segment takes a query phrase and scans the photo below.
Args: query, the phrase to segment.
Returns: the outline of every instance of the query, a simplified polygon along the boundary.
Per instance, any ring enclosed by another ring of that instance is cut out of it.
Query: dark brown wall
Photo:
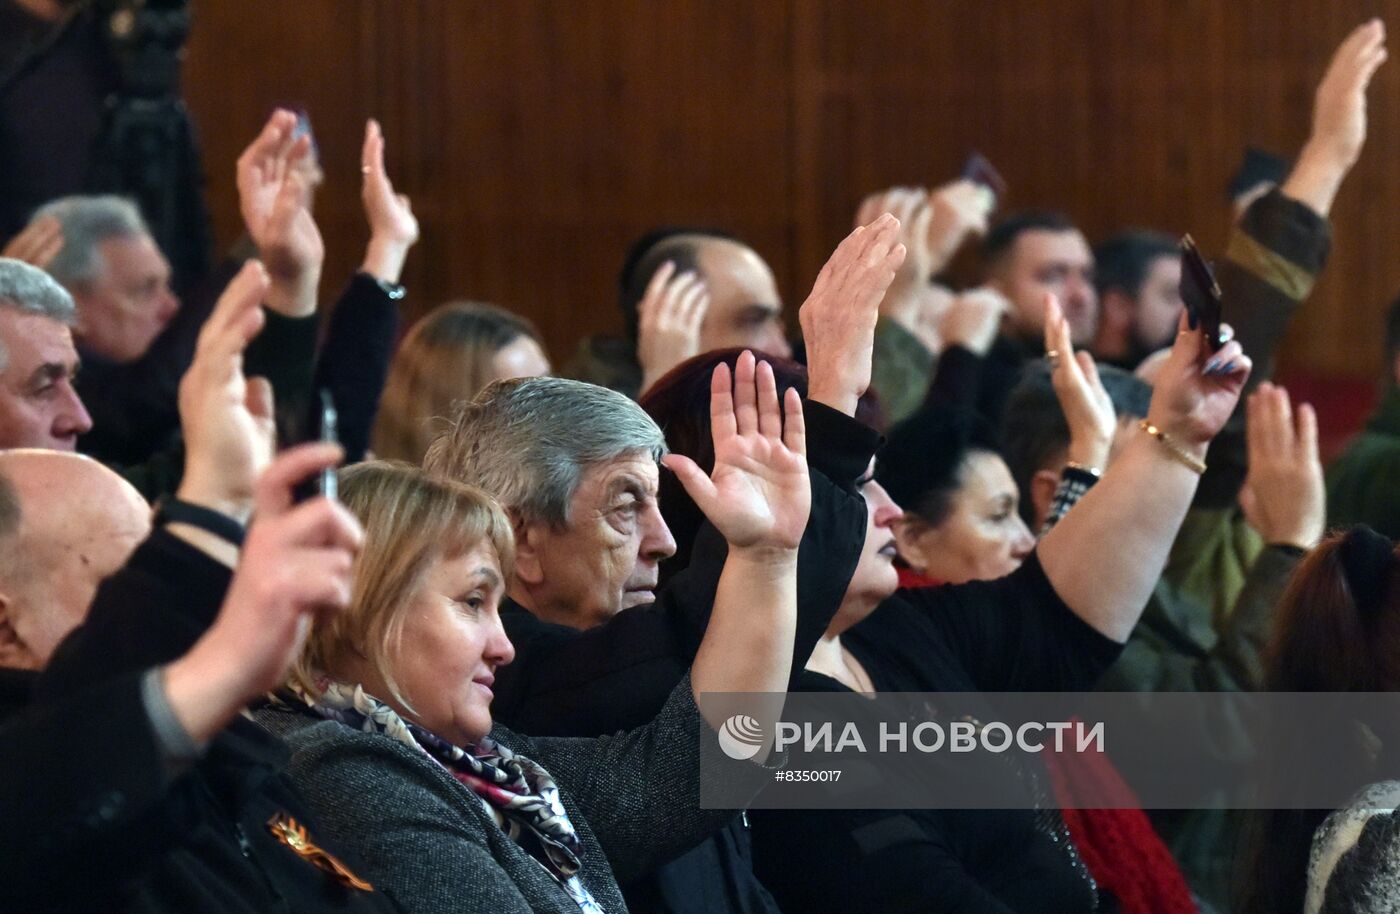
[[[1129,224],[1192,232],[1209,251],[1223,244],[1228,221],[1222,187],[1247,142],[1293,153],[1306,135],[1313,88],[1335,44],[1367,15],[1385,14],[1400,29],[1400,2],[1274,0],[929,2],[781,0],[560,0],[304,0],[276,4],[199,0],[187,71],[189,101],[201,131],[217,228],[224,241],[238,232],[231,163],[274,103],[300,103],[312,112],[329,177],[317,210],[329,246],[328,284],[335,285],[357,263],[365,232],[358,200],[358,154],[363,118],[376,115],[386,127],[391,173],[422,218],[424,236],[406,271],[414,314],[446,298],[468,296],[505,303],[539,321],[556,360],[584,333],[617,329],[614,277],[627,240],[656,222],[694,222],[724,226],[749,240],[773,265],[792,311],[848,224],[858,196],[886,184],[947,180],[973,146],[985,152],[1013,183],[1010,204],[1063,207],[1096,239]],[[1337,201],[1334,256],[1312,306],[1298,319],[1288,355],[1294,367],[1351,375],[1370,373],[1380,356],[1373,327],[1400,285],[1395,226],[1400,207],[1400,64],[1381,69],[1371,92],[1371,135],[1366,154]]]

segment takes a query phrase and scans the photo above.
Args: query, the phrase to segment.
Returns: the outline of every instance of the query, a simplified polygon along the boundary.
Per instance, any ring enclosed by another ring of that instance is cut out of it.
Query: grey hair
[[[658,461],[668,452],[662,431],[639,405],[616,391],[583,382],[547,376],[498,381],[483,389],[474,400],[456,404],[448,430],[431,444],[423,461],[428,474],[473,484],[492,494],[523,523],[543,522],[559,528],[568,524],[569,506],[585,469],[625,456],[645,454]]]
[[[98,245],[109,238],[125,238],[149,235],[149,230],[136,204],[125,198],[113,195],[82,196],[76,195],[58,199],[39,208],[30,220],[30,225],[42,218],[55,218],[61,223],[63,246],[47,267],[48,272],[66,286],[70,287],[95,280],[104,267]]]
[[[71,326],[75,319],[75,306],[73,298],[54,278],[44,271],[16,259],[0,257],[0,307],[9,307],[22,313],[42,316]],[[9,352],[0,343],[0,371],[8,364]]]

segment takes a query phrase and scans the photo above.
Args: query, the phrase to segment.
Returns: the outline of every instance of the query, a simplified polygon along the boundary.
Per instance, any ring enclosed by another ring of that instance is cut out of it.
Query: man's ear
[[[514,577],[527,587],[541,584],[544,575],[540,559],[540,540],[546,533],[545,525],[540,523],[526,523],[514,512],[510,512],[515,541]]]
[[[1035,472],[1030,481],[1029,493],[1033,510],[1034,525],[1032,527],[1033,534],[1042,527],[1052,507],[1054,496],[1060,481],[1060,475],[1056,470],[1042,469]]]
[[[926,531],[926,525],[917,517],[906,514],[891,526],[895,537],[898,554],[913,570],[921,574],[925,573],[928,565],[928,556],[920,541],[922,532]]]
[[[13,599],[7,594],[0,593],[0,668],[25,669],[39,669],[34,656],[17,631],[12,621]]]

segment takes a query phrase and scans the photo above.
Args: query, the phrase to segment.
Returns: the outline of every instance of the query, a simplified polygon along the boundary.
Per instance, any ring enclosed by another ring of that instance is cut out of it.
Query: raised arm
[[[1312,132],[1301,152],[1296,165],[1281,189],[1284,195],[1303,203],[1325,218],[1345,177],[1358,158],[1366,138],[1367,123],[1365,94],[1375,70],[1386,60],[1385,27],[1380,19],[1372,19],[1351,32],[1336,51],[1316,92]]]
[[[361,153],[362,199],[371,235],[360,271],[353,276],[333,307],[320,357],[316,363],[314,387],[329,391],[339,413],[339,434],[348,462],[357,462],[365,456],[391,359],[400,319],[399,302],[403,295],[402,286],[398,285],[407,254],[419,236],[419,227],[408,197],[395,191],[384,164],[384,140],[378,122],[369,120]]]
[[[1092,355],[1086,351],[1074,352],[1068,325],[1053,295],[1046,295],[1045,345],[1047,354],[1053,353],[1051,379],[1056,396],[1070,431],[1070,442],[1065,461],[1098,476],[1106,466],[1117,423],[1117,417],[1111,400],[1101,381]]]
[[[687,456],[669,455],[663,459],[728,544],[728,555],[718,586],[713,611],[692,668],[692,684],[696,695],[706,692],[785,693],[791,664],[796,617],[796,581],[797,549],[808,519],[810,496],[801,403],[796,390],[788,389],[784,409],[780,409],[772,367],[746,352],[739,358],[732,384],[727,364],[716,367],[711,388],[711,414],[715,454],[715,468],[708,477]]]
[[[384,137],[379,123],[372,119],[367,122],[361,153],[361,171],[363,176],[361,196],[371,236],[360,271],[382,282],[393,285],[399,283],[408,253],[419,237],[419,222],[413,213],[410,198],[396,191],[387,173],[384,158]]]
[[[1234,340],[1212,354],[1199,331],[1187,330],[1184,315],[1176,342],[1156,384],[1145,428],[1136,433],[1097,485],[1044,538],[1038,547],[1039,560],[1056,593],[1074,613],[1106,637],[1122,642],[1129,637],[1156,582],[1196,488],[1208,444],[1232,413],[1252,364]],[[1059,358],[1071,358],[1067,349]]]
[[[272,281],[265,302],[271,310],[288,317],[305,317],[315,313],[325,244],[308,207],[311,190],[297,165],[310,154],[310,136],[295,136],[296,117],[288,110],[275,111],[257,138],[239,156],[236,172],[242,218]]]
[[[882,303],[907,253],[899,238],[900,222],[888,212],[848,234],[821,270],[811,292],[798,312],[808,357],[808,398],[853,417],[859,397],[870,387],[875,329]]]

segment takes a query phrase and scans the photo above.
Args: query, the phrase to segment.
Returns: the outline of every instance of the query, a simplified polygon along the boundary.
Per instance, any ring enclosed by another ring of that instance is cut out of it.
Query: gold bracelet
[[[1203,475],[1207,468],[1206,463],[1188,453],[1178,445],[1162,430],[1143,418],[1139,423],[1139,428],[1160,442],[1172,457],[1190,469],[1198,475]]]

